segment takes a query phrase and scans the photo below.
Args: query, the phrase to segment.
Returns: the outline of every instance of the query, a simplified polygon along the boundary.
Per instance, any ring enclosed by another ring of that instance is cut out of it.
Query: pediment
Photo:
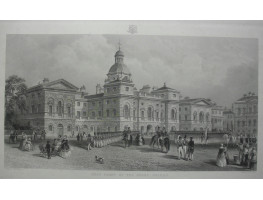
[[[201,105],[206,105],[204,106],[209,105],[210,105],[210,104],[203,100],[201,100],[197,102],[194,104]]]
[[[78,88],[72,84],[62,79],[63,80],[59,80],[48,83],[45,86],[45,88],[59,89],[64,90],[78,90]]]

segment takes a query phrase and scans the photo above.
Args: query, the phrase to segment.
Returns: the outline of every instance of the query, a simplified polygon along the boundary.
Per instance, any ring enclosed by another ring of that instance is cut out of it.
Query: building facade
[[[228,131],[226,132],[233,131],[234,129],[234,113],[233,111],[229,109],[225,109],[223,112],[223,131]]]
[[[222,106],[214,105],[213,105],[211,109],[212,111],[211,121],[212,125],[212,131],[218,132],[219,131],[223,131],[223,118],[224,120],[223,113],[223,108]]]
[[[68,82],[62,79],[50,82],[46,78],[42,83],[28,89],[24,97],[26,100],[27,108],[25,112],[19,111],[19,123],[27,124],[35,128],[45,129],[48,135],[69,135],[74,132],[88,132],[92,134],[100,132],[106,132],[123,131],[125,127],[129,127],[133,130],[144,132],[150,132],[154,131],[159,127],[165,127],[167,131],[174,130],[179,130],[179,108],[180,92],[174,89],[167,87],[165,83],[162,87],[156,89],[146,85],[142,89],[137,90],[132,80],[132,76],[128,68],[124,62],[124,53],[119,49],[115,55],[115,62],[110,68],[103,86],[98,84],[96,87],[96,94],[90,95],[85,92],[85,86],[79,88]]]
[[[180,106],[179,110],[180,114],[179,118],[180,122],[180,130],[183,131],[202,131],[206,129],[210,132],[212,128],[211,121],[211,110],[212,106],[210,102],[208,100],[200,98],[194,99],[186,98],[182,100],[180,100]]]
[[[232,106],[232,109],[234,113],[234,131],[240,134],[257,134],[258,130],[257,131],[258,115],[258,96],[257,96],[253,93],[250,93],[246,94],[241,98],[234,102]]]

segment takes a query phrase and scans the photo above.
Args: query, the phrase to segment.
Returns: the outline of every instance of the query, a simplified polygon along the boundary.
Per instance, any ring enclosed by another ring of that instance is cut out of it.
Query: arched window
[[[136,110],[134,108],[133,113],[133,120],[136,120]]]
[[[71,125],[68,125],[67,127],[67,131],[70,132],[71,132]]]
[[[144,120],[144,111],[141,111],[141,119]]]
[[[171,119],[174,120],[175,120],[175,110],[173,108],[171,111]]]
[[[202,123],[204,122],[204,114],[205,113],[201,112],[199,114],[199,122]]]
[[[63,112],[63,108],[61,100],[60,102],[59,100],[57,108],[57,112],[59,116],[62,116]]]
[[[197,122],[197,112],[195,111],[194,110],[193,117],[194,122]]]
[[[125,119],[129,119],[130,117],[130,111],[128,105],[125,105],[124,108],[124,117]]]
[[[206,121],[209,122],[211,120],[209,118],[210,114],[208,113],[206,113]]]
[[[48,127],[49,132],[53,132],[53,125],[50,124]]]
[[[150,106],[147,111],[147,116],[148,120],[152,120],[152,108]]]
[[[53,110],[53,106],[51,105],[49,105],[49,116],[52,116]]]

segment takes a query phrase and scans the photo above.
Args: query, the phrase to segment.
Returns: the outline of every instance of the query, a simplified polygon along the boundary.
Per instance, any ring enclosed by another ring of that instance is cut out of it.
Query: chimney
[[[43,81],[44,84],[49,82],[49,79],[48,78],[44,78]]]
[[[102,89],[100,84],[97,84],[96,87],[96,94],[98,94],[102,93]]]

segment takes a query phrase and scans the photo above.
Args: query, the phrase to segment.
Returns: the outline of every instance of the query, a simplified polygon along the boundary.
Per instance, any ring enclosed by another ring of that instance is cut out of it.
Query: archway
[[[58,135],[61,135],[62,137],[63,133],[63,125],[62,124],[58,124]]]

